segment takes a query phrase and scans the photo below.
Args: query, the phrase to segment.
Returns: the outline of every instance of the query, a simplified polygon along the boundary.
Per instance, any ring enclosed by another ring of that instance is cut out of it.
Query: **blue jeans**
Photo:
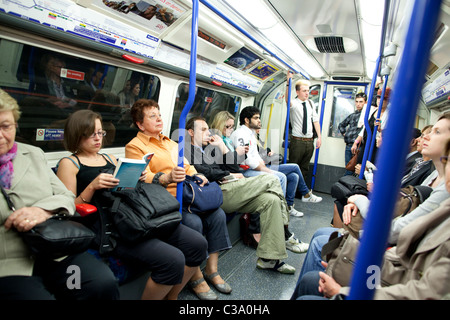
[[[319,275],[319,271],[312,271],[305,274],[305,276],[301,278],[300,284],[297,291],[295,291],[293,296],[290,300],[329,300],[322,295],[318,290],[320,277]]]
[[[317,229],[310,242],[309,248],[305,257],[303,264],[297,283],[295,290],[291,299],[294,300],[300,296],[300,284],[304,275],[312,271],[325,271],[324,267],[321,264],[322,259],[321,254],[322,248],[329,240],[330,234],[339,229],[328,227]]]
[[[347,144],[345,150],[345,164],[346,164],[350,161],[353,156],[352,151],[351,153],[352,144]],[[346,170],[345,176],[346,175],[352,175],[354,172]]]
[[[294,203],[295,196],[297,189],[301,195],[305,195],[310,191],[306,184],[304,178],[298,165],[291,163],[286,164],[274,165],[268,166],[268,167],[280,180],[281,187],[285,196],[287,204],[291,207]],[[244,171],[244,176],[249,177],[256,176],[261,174],[265,174],[267,172],[253,170],[249,169],[249,170]]]

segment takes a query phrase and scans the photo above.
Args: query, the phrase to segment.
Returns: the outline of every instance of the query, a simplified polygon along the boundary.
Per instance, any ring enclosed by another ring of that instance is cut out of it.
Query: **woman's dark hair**
[[[78,110],[69,116],[65,124],[64,133],[64,145],[65,149],[73,153],[79,152],[79,146],[82,139],[88,137],[94,133],[95,129],[95,120],[98,119],[102,122],[102,118],[100,114],[90,110]]]

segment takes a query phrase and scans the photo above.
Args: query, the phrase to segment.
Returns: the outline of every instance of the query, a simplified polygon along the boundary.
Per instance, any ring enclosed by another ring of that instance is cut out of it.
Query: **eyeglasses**
[[[445,166],[447,164],[448,160],[448,156],[444,156],[440,157],[441,164],[442,162]]]
[[[106,135],[106,131],[104,130],[96,132],[95,132],[90,135],[90,138],[95,138],[97,135],[99,138],[107,136]]]
[[[4,133],[8,133],[12,132],[15,127],[16,127],[16,123],[11,123],[13,124],[6,124],[0,125],[0,131]]]

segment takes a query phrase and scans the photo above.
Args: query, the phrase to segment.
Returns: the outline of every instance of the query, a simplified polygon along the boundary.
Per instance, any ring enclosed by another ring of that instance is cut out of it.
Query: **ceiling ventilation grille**
[[[318,50],[322,53],[345,53],[346,51],[345,52],[343,37],[339,37],[332,36],[328,37],[315,37],[314,39]]]

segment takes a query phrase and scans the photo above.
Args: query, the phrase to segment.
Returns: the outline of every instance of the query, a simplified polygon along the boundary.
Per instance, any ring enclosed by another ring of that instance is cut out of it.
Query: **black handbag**
[[[340,178],[338,182],[334,183],[331,188],[331,196],[336,199],[346,202],[348,197],[352,195],[357,194],[368,195],[369,193],[366,186],[366,181],[352,175],[347,175]]]
[[[112,205],[110,209],[114,225],[121,239],[127,242],[133,243],[150,238],[168,236],[181,222],[181,214],[179,210],[180,204],[165,188],[159,185],[140,182],[139,181],[135,188],[111,192],[103,195],[112,199]]]
[[[219,185],[215,182],[211,182],[207,183],[202,187],[199,185],[204,181],[196,176],[188,176],[187,174],[183,183],[183,206],[188,212],[197,214],[201,215],[210,213],[218,209],[223,203],[223,197],[222,190]]]
[[[64,215],[55,215],[32,228],[30,231],[21,233],[24,241],[29,247],[32,252],[37,256],[54,259],[83,252],[88,249],[95,237],[95,233],[91,230],[82,224],[72,220],[74,218]],[[11,210],[16,211],[10,198],[4,189],[0,188]]]

